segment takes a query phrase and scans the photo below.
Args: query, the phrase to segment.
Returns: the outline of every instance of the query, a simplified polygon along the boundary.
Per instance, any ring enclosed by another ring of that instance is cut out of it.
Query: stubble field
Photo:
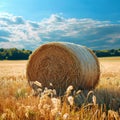
[[[98,85],[95,90],[88,91],[84,91],[80,90],[73,93],[75,94],[67,94],[68,90],[70,90],[69,88],[66,93],[62,98],[60,97],[56,97],[55,92],[55,90],[47,90],[47,88],[38,95],[40,96],[35,96],[35,95],[34,91],[30,88],[26,78],[26,67],[27,61],[0,61],[0,120],[70,120],[74,119],[79,120],[108,120],[106,119],[115,120],[120,120],[120,57],[115,57],[111,58],[99,58],[100,62],[101,75],[99,84]]]

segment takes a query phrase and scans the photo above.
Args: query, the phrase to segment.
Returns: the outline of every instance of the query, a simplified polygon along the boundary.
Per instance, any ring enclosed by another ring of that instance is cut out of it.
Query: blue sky
[[[85,18],[90,18],[102,20],[111,20],[115,21],[119,20],[120,14],[120,1],[118,0],[10,0],[0,0],[0,11],[4,12],[8,12],[13,14],[16,15],[22,16],[27,19],[35,20],[39,20],[45,18],[43,17],[48,17],[52,14],[56,14],[61,13],[66,17]]]
[[[4,48],[14,47],[30,49],[34,49],[40,45],[47,42],[56,41],[64,41],[76,43],[84,45],[93,49],[101,49],[120,48],[120,0],[10,0],[0,0],[0,47],[6,47]]]

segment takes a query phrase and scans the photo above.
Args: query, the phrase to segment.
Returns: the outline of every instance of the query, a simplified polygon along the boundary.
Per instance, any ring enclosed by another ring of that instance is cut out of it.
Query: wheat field
[[[74,88],[71,86],[68,87],[64,96],[60,97],[61,96],[57,97],[54,89],[49,89],[45,88],[43,91],[41,87],[40,88],[40,83],[37,83],[38,87],[37,91],[34,91],[30,88],[26,78],[26,67],[27,61],[0,61],[0,120],[75,120],[73,119],[80,120],[120,120],[120,57],[111,57],[109,58],[99,58],[101,70],[101,75],[99,83],[96,89],[88,91],[78,90],[80,91],[74,91]]]

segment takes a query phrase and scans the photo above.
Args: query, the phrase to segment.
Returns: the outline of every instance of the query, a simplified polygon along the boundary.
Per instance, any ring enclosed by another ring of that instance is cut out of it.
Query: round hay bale
[[[72,85],[73,86],[75,90],[82,89],[90,89],[95,88],[99,80],[100,73],[100,69],[98,60],[94,53],[89,49],[86,47],[79,45],[71,43],[61,42],[51,42],[53,43],[48,43],[41,46],[33,52],[29,59],[27,66],[27,78],[29,83],[36,81],[41,82],[43,89],[44,87],[51,88],[50,83],[52,83],[54,89],[56,89],[57,93],[57,94],[61,95],[65,92],[68,87],[68,86]]]

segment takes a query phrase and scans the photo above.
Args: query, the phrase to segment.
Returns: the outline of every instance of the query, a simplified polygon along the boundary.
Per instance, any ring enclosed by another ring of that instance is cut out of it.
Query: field
[[[95,90],[87,91],[81,91],[83,90],[76,91],[72,94],[71,91],[72,87],[70,86],[67,91],[66,89],[66,93],[64,96],[60,97],[56,97],[55,92],[55,90],[48,90],[47,88],[37,96],[35,92],[30,88],[26,78],[26,67],[27,61],[0,61],[0,120],[75,120],[73,119],[80,120],[120,120],[120,57],[112,57],[110,58],[99,58],[100,64],[101,74],[100,81],[98,85]],[[39,88],[37,92],[39,91],[39,94],[41,89]]]

